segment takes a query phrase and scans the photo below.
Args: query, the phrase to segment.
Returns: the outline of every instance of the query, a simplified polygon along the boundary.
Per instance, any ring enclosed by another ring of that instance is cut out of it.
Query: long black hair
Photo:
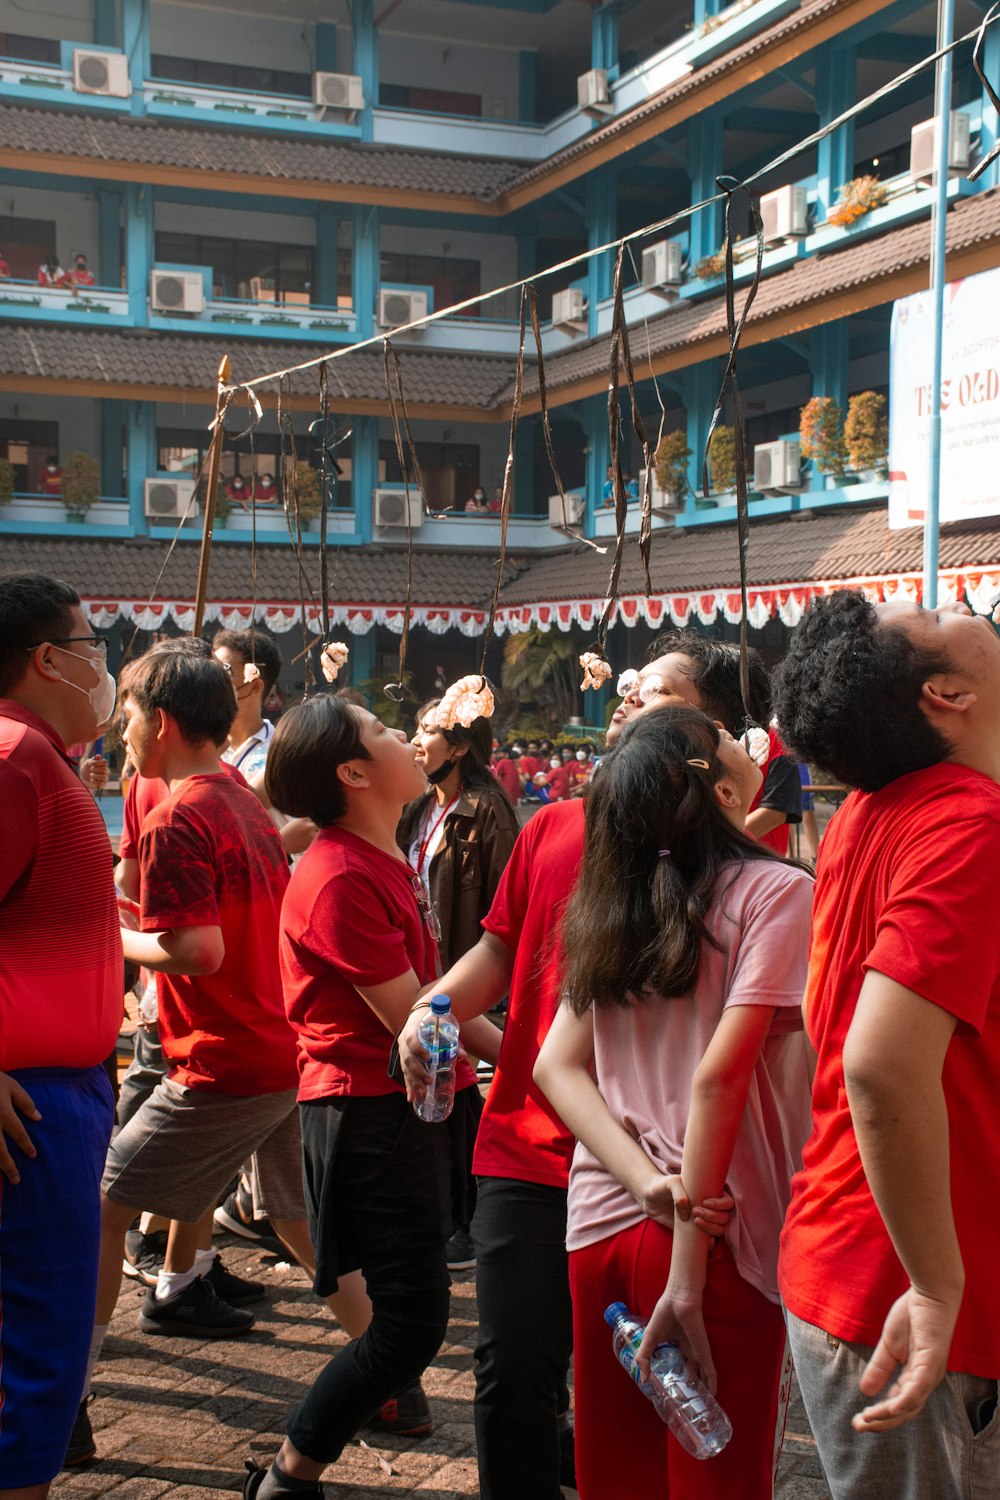
[[[496,789],[503,793],[503,789],[490,770],[492,751],[492,729],[489,719],[479,716],[468,728],[458,725],[449,730],[440,730],[449,746],[466,746],[466,753],[453,764],[458,766],[461,786],[476,789]],[[418,728],[426,717],[432,717],[442,700],[435,698],[422,705],[415,716]]]
[[[713,942],[704,924],[724,866],[778,856],[728,821],[713,790],[726,771],[718,756],[720,731],[706,715],[694,708],[666,707],[642,714],[627,727],[594,776],[587,801],[584,859],[579,880],[561,924],[565,971],[562,993],[579,1016],[591,1006],[626,1005],[645,990],[669,997],[690,993],[698,978],[703,942]]]

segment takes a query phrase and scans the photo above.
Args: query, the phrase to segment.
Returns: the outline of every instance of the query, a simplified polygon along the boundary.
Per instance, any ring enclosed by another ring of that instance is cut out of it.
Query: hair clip
[[[669,848],[665,848],[658,850],[658,859],[669,857],[671,852]]]
[[[701,758],[692,758],[684,762],[690,766],[702,769],[709,770],[711,769],[710,763],[706,760]]]

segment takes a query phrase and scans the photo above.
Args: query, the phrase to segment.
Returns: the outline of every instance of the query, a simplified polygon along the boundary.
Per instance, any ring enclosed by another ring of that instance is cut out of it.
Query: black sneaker
[[[260,1248],[286,1259],[290,1253],[274,1233],[268,1219],[253,1219],[252,1197],[241,1179],[237,1189],[226,1198],[214,1211],[213,1219],[215,1225],[255,1244]]]
[[[372,1431],[402,1436],[419,1437],[428,1435],[434,1430],[428,1401],[421,1384],[417,1382],[383,1404],[379,1411],[364,1424],[365,1428]]]
[[[258,1465],[251,1460],[245,1460],[245,1472],[242,1490],[243,1500],[254,1500],[265,1478],[269,1471],[268,1467]],[[312,1489],[307,1489],[300,1486],[294,1492],[296,1500],[324,1500],[325,1492],[323,1485],[318,1481]]]
[[[167,1243],[167,1231],[160,1230],[145,1234],[137,1229],[130,1229],[126,1234],[122,1269],[125,1275],[146,1285],[156,1287],[159,1272],[163,1270]]]
[[[447,1244],[446,1251],[447,1268],[451,1271],[468,1270],[476,1267],[476,1258],[472,1240],[469,1232],[465,1229],[460,1228],[455,1230]]]
[[[170,1298],[158,1301],[152,1288],[147,1294],[138,1316],[139,1327],[146,1333],[205,1338],[223,1338],[242,1335],[249,1331],[255,1320],[252,1314],[232,1307],[220,1298],[205,1278],[197,1277],[194,1281]]]
[[[219,1298],[235,1307],[262,1300],[266,1295],[267,1288],[264,1283],[240,1277],[227,1269],[217,1253],[211,1267],[204,1277]]]
[[[96,1446],[88,1411],[89,1398],[85,1397],[81,1404],[71,1433],[62,1465],[63,1469],[88,1466],[96,1457]]]

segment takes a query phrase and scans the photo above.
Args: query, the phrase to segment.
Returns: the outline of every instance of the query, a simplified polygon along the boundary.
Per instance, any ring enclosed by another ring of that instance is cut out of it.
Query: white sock
[[[182,1291],[197,1279],[199,1274],[198,1270],[193,1266],[190,1270],[179,1272],[168,1272],[164,1270],[159,1271],[155,1293],[156,1301],[165,1301]]]
[[[94,1325],[91,1344],[87,1364],[83,1392],[83,1400],[90,1394],[95,1368],[101,1354],[105,1338],[110,1324]]]
[[[210,1271],[215,1260],[217,1252],[212,1247],[196,1250],[193,1266],[194,1271],[197,1276],[204,1276]]]

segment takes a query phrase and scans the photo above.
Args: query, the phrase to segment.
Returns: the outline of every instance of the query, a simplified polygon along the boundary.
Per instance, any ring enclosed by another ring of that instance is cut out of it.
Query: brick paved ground
[[[91,1469],[57,1479],[53,1494],[60,1500],[85,1500],[108,1496],[116,1500],[205,1500],[239,1487],[245,1458],[268,1461],[279,1443],[287,1408],[298,1399],[343,1337],[325,1307],[315,1300],[299,1268],[281,1269],[275,1260],[228,1237],[220,1242],[232,1270],[264,1279],[271,1289],[250,1335],[237,1341],[200,1341],[149,1337],[138,1330],[135,1317],[140,1295],[126,1281],[96,1381],[92,1414],[100,1459]],[[459,1500],[478,1495],[472,1423],[472,1352],[477,1322],[472,1274],[462,1273],[454,1283],[449,1340],[424,1378],[435,1419],[435,1432],[426,1440],[373,1439],[371,1447],[351,1446],[333,1469],[327,1485],[328,1500],[376,1500],[412,1494]],[[780,1500],[829,1500],[800,1404],[791,1411],[777,1494]]]

